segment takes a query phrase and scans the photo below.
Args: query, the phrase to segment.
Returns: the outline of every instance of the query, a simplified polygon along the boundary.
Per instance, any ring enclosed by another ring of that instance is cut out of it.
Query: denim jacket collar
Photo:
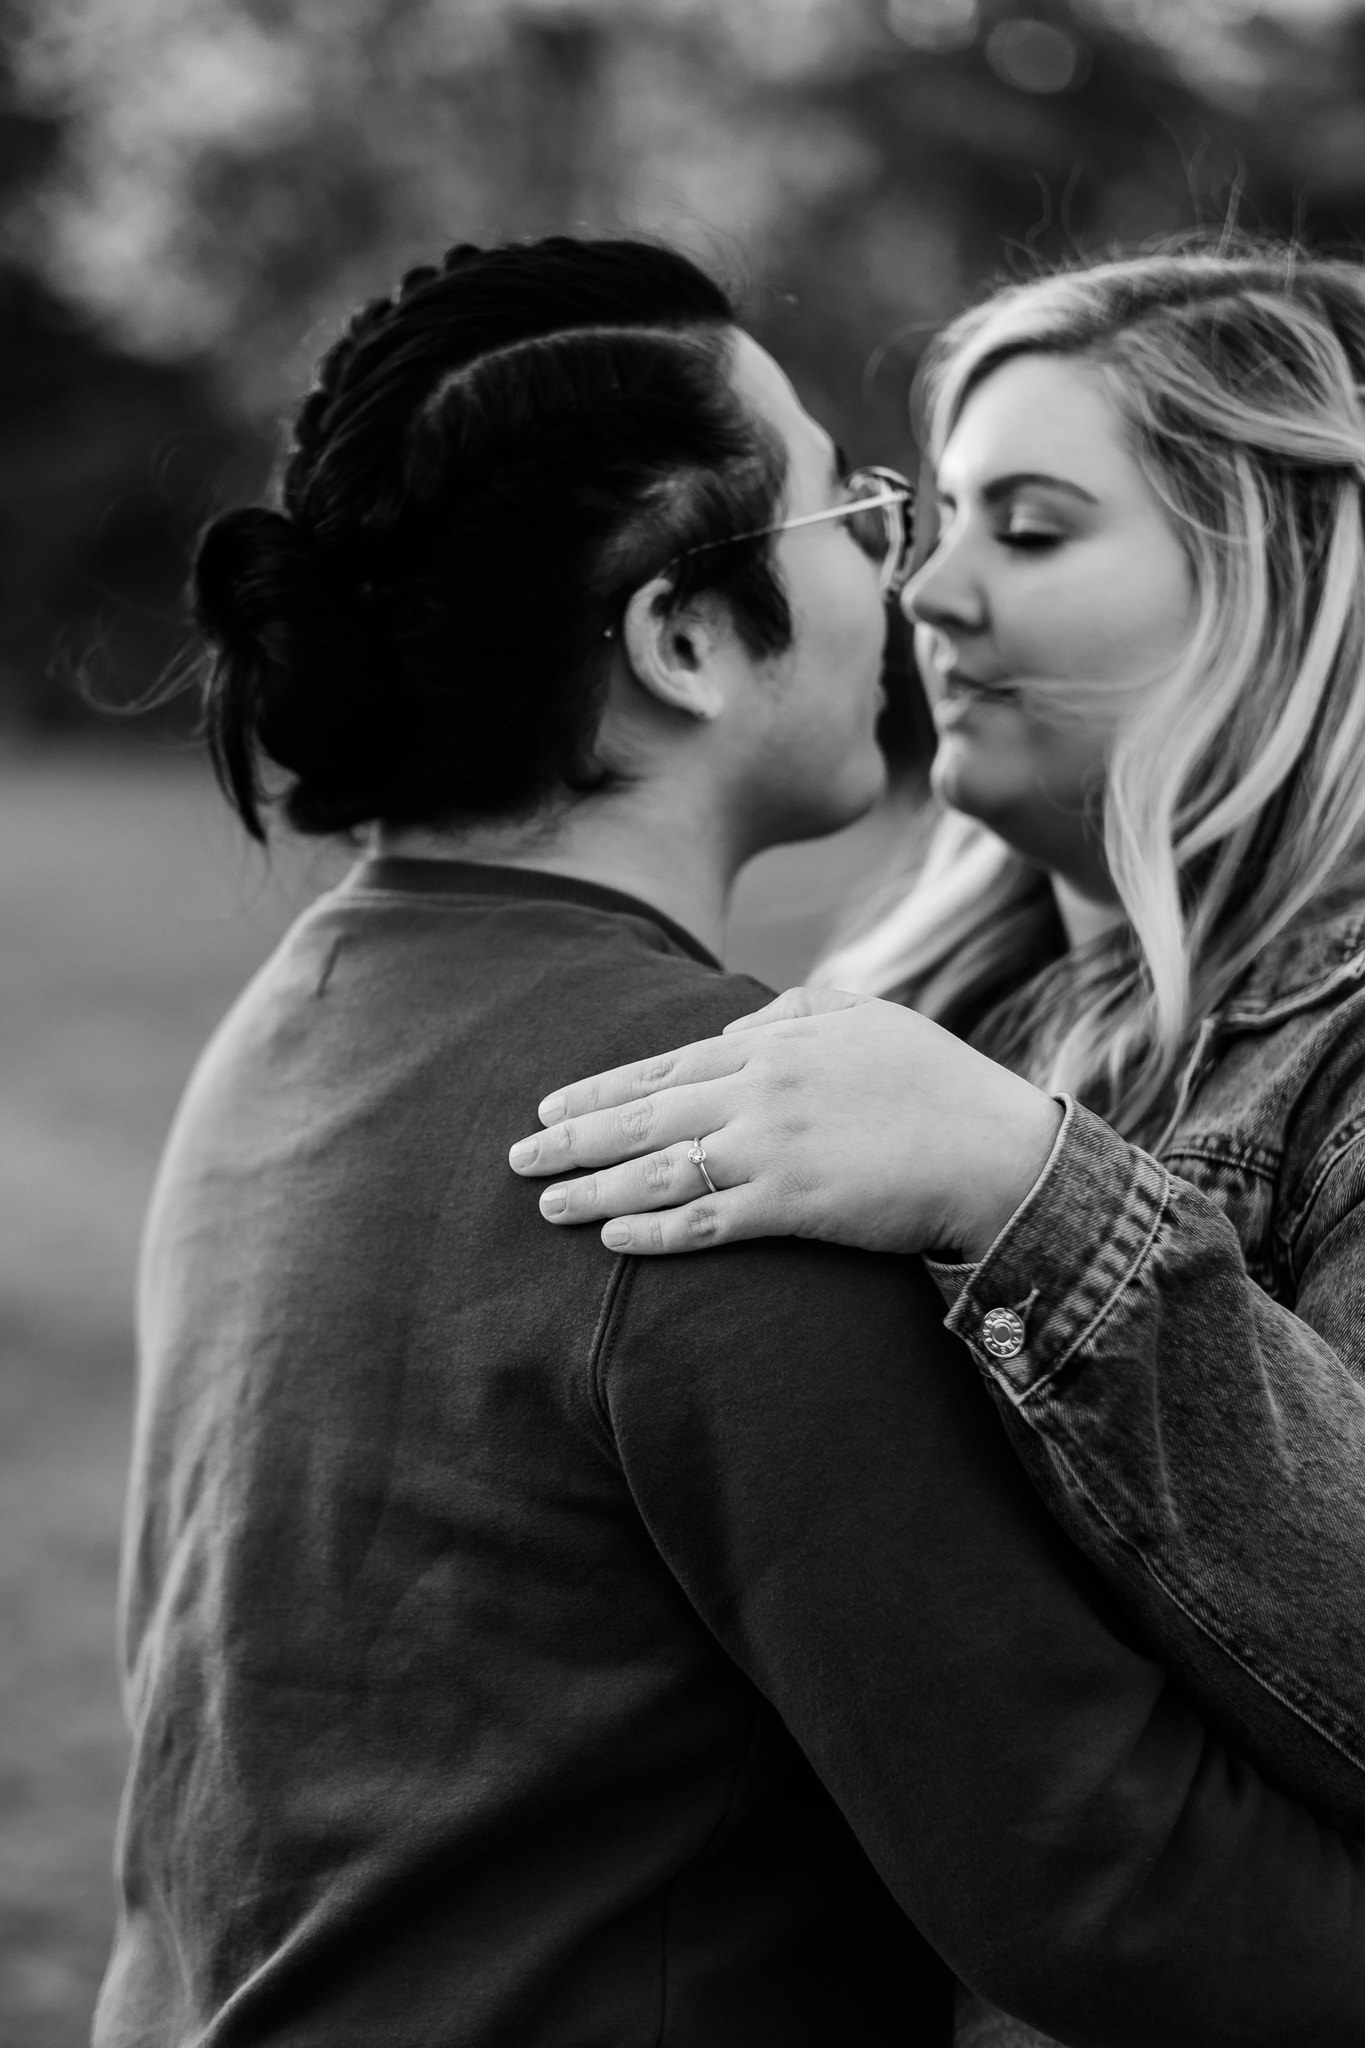
[[[1222,1005],[1217,1015],[1218,1024],[1237,1030],[1267,1029],[1302,1011],[1312,1009],[1365,980],[1365,903],[1356,901],[1329,917],[1298,920],[1267,947]]]

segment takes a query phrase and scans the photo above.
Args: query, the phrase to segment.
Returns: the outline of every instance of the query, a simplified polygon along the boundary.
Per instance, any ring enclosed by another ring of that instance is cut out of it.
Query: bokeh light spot
[[[985,49],[986,61],[1004,82],[1021,91],[1042,95],[1066,92],[1082,82],[1089,68],[1089,54],[1084,45],[1064,28],[1035,18],[1017,17],[998,22],[987,39]]]
[[[979,23],[978,0],[887,0],[886,16],[889,28],[899,40],[913,48],[944,52],[968,47],[975,41]]]

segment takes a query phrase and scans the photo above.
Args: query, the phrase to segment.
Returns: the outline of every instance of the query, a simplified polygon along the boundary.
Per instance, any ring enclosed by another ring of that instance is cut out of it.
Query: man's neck
[[[561,817],[448,830],[433,828],[377,828],[373,849],[380,854],[432,859],[465,860],[537,870],[598,884],[635,896],[671,918],[717,956],[721,954],[730,895],[739,862],[723,843],[725,834],[706,828],[705,821],[684,807],[674,816],[665,805],[649,805],[633,792],[622,798],[577,804]]]

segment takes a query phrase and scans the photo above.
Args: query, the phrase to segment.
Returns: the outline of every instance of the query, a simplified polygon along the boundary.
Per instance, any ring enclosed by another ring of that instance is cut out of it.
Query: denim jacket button
[[[983,1348],[995,1359],[1008,1359],[1015,1357],[1023,1350],[1026,1339],[1025,1325],[1021,1317],[1013,1310],[1001,1306],[987,1312],[982,1319],[979,1331],[979,1340]]]

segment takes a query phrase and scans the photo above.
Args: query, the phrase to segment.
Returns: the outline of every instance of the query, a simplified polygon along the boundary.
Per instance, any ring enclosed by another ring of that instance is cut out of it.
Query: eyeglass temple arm
[[[877,495],[850,500],[843,504],[784,521],[775,531],[786,531],[845,516],[854,511],[876,509],[887,505],[912,503],[915,495],[913,487],[907,485],[902,487],[887,487]]]

